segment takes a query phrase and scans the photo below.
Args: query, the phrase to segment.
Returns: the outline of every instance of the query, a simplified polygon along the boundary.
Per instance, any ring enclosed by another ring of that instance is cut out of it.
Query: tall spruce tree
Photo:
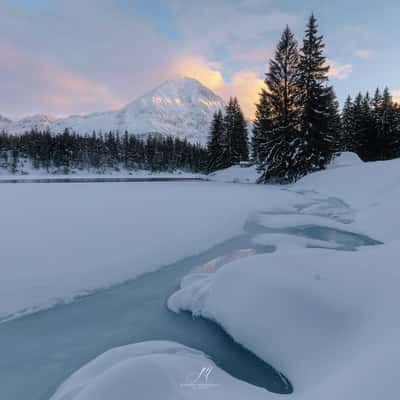
[[[396,124],[397,120],[396,111],[389,89],[386,87],[383,92],[381,104],[377,111],[377,115],[375,119],[377,140],[377,150],[376,159],[383,160],[389,159],[394,157],[396,153],[397,141],[397,128]]]
[[[359,142],[360,156],[365,160],[376,160],[378,156],[380,145],[378,142],[378,138],[376,126],[373,116],[371,105],[371,99],[368,91],[363,98],[361,104],[361,114],[358,119],[360,128],[357,134]]]
[[[262,152],[258,149],[258,169],[262,174],[259,179],[260,182],[276,181],[280,182],[291,181],[293,177],[292,161],[296,148],[296,143],[298,119],[298,108],[296,101],[298,94],[298,63],[299,59],[297,43],[290,29],[286,27],[277,46],[274,57],[270,62],[270,71],[266,74],[265,83],[268,89],[262,93],[257,109],[265,115],[259,115],[257,123],[262,127],[261,131],[256,125],[257,141],[262,144]]]
[[[336,153],[343,151],[342,123],[339,108],[339,103],[332,87],[329,92],[329,96],[327,100],[328,102],[328,111],[329,115],[328,120],[328,131],[327,136],[332,138],[332,145],[331,150]]]
[[[208,160],[207,169],[208,173],[212,172],[224,167],[221,163],[221,157],[223,149],[223,142],[225,133],[224,124],[224,119],[221,109],[214,114],[211,126],[210,133],[208,141],[207,150],[207,156]]]
[[[255,118],[253,122],[253,132],[251,146],[252,152],[252,159],[255,164],[262,169],[262,164],[265,160],[267,155],[268,138],[271,133],[273,121],[272,118],[272,109],[269,96],[265,89],[262,89],[259,95],[259,101],[256,106]]]
[[[220,165],[224,168],[237,164],[241,161],[247,161],[249,158],[248,137],[247,126],[243,113],[236,97],[232,97],[226,106],[224,120],[224,134],[222,140],[222,152]]]
[[[299,90],[298,105],[300,109],[300,137],[297,143],[297,150],[293,161],[295,173],[295,178],[299,178],[307,173],[324,168],[330,162],[332,155],[332,147],[334,140],[329,128],[331,115],[330,109],[332,106],[332,89],[327,86],[329,66],[326,63],[326,58],[323,53],[324,49],[323,36],[318,34],[318,26],[315,16],[311,15],[306,29],[300,56],[299,69]]]
[[[354,107],[352,97],[348,96],[344,104],[341,116],[341,123],[342,127],[341,138],[341,151],[353,151],[354,147],[354,142],[353,138],[354,130]]]

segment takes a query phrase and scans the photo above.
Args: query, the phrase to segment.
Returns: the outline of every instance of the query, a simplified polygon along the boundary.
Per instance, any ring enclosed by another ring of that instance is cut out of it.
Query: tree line
[[[276,48],[275,53],[269,64],[269,70],[265,75],[265,86],[259,95],[251,140],[251,159],[255,163],[260,174],[259,183],[271,182],[284,183],[292,182],[311,172],[326,168],[335,154],[342,151],[354,151],[365,161],[384,160],[400,156],[400,108],[393,100],[387,87],[382,93],[378,89],[373,97],[360,94],[353,100],[348,97],[341,113],[335,93],[328,79],[329,67],[324,52],[323,36],[318,33],[318,25],[315,16],[311,15],[307,25],[301,48],[287,25]],[[214,115],[208,145],[209,171],[227,167],[248,159],[248,153],[239,151],[247,147],[243,144],[247,139],[246,125],[242,123],[242,115],[236,99],[231,99],[224,114],[220,112]],[[242,138],[241,145],[236,145],[238,137]],[[229,121],[238,121],[235,126]]]
[[[112,132],[105,134],[79,135],[66,129],[63,134],[53,134],[48,131],[32,131],[22,135],[12,135],[4,133],[0,135],[0,167],[7,168],[12,174],[21,171],[28,161],[34,169],[42,169],[52,173],[63,173],[67,174],[73,171],[85,170],[103,173],[109,170],[117,170],[124,169],[128,171],[142,169],[156,172],[180,170],[194,172],[205,172],[207,164],[207,152],[203,147],[189,143],[185,140],[170,136],[152,135],[142,138],[126,133],[122,136]]]
[[[342,117],[342,128],[339,140],[340,145],[338,150],[351,151],[356,153],[365,161],[370,161],[385,160],[400,157],[400,106],[394,102],[392,97],[388,88],[385,88],[382,93],[378,88],[372,98],[369,93],[363,94],[359,93],[354,100],[349,96],[346,100],[343,108]]]

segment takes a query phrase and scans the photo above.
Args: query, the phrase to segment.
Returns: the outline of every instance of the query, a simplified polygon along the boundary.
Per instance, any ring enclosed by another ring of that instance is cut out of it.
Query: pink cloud
[[[125,103],[113,94],[111,90],[105,85],[67,69],[59,65],[41,62],[39,58],[33,57],[12,46],[3,44],[0,48],[0,72],[4,85],[5,94],[0,102],[1,110],[8,108],[1,103],[6,103],[8,98],[20,97],[20,101],[31,113],[41,112],[44,107],[48,113],[60,115],[79,111],[83,112],[95,109],[108,109],[120,107]]]
[[[330,68],[328,74],[329,77],[341,80],[346,79],[349,77],[352,72],[352,65],[350,64],[340,64],[333,60],[329,59],[328,58],[327,63],[328,64]]]

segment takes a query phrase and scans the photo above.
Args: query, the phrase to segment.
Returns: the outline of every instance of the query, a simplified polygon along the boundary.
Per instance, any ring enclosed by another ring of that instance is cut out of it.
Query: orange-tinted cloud
[[[344,64],[342,65],[333,60],[329,59],[327,61],[327,65],[329,65],[330,69],[329,68],[328,76],[331,78],[335,78],[340,80],[347,79],[350,75],[352,72],[352,65],[350,64]]]
[[[169,75],[181,75],[190,77],[198,80],[208,87],[213,90],[217,90],[224,84],[224,80],[222,75],[220,71],[218,70],[219,66],[217,63],[209,62],[205,59],[201,57],[197,56],[188,56],[180,58],[175,62],[168,68]]]
[[[262,80],[254,70],[241,70],[234,74],[229,81],[225,80],[220,70],[222,66],[217,63],[209,62],[204,58],[196,56],[188,56],[177,60],[168,69],[170,77],[177,74],[195,78],[221,96],[226,100],[232,96],[236,96],[239,100],[241,106],[246,117],[252,119],[255,112],[255,105],[261,88],[264,84],[263,79]]]
[[[265,86],[263,79],[260,78],[257,73],[251,70],[242,70],[233,75],[232,79],[224,84],[225,85],[219,90],[225,99],[231,96],[236,96],[239,100],[242,109],[246,117],[250,119],[254,119],[255,109],[255,104],[258,100],[258,96],[261,90]]]
[[[400,90],[397,90],[392,92],[392,97],[393,101],[399,105],[400,105]]]

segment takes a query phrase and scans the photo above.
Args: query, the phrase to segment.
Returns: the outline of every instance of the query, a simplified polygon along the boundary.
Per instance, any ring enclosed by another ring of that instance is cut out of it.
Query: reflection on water
[[[253,248],[248,249],[242,249],[233,252],[229,254],[220,256],[213,259],[193,269],[193,273],[210,273],[214,272],[223,266],[234,261],[257,254],[257,250]],[[262,252],[267,252],[266,250]],[[259,251],[260,253],[260,248]]]

